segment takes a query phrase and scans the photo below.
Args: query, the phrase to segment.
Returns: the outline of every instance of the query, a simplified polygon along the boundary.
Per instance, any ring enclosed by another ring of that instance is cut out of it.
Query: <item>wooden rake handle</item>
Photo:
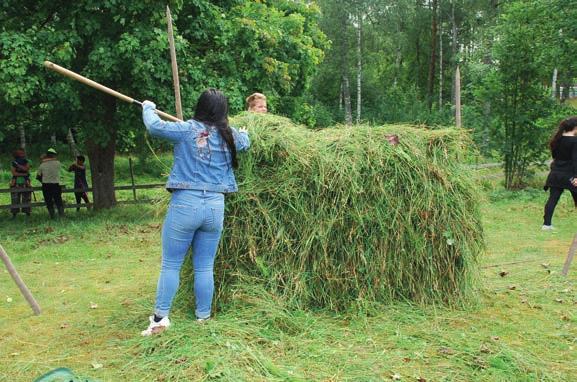
[[[141,102],[98,83],[74,72],[60,66],[49,61],[45,61],[44,64],[45,67],[62,75],[82,83],[93,88],[113,96],[125,102],[140,105],[143,103]],[[170,121],[178,122],[183,120],[156,109],[155,111],[158,115],[163,118]]]

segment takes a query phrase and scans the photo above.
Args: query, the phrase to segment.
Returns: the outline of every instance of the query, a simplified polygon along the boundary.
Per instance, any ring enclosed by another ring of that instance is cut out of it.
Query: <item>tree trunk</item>
[[[349,81],[347,77],[345,76],[344,75],[342,79],[343,87],[344,105],[345,107],[345,123],[348,125],[352,125],[352,116],[351,103],[350,90]]]
[[[343,108],[343,83],[342,80],[340,85],[339,102],[339,112],[342,112]]]
[[[400,27],[397,39],[397,47],[396,52],[395,67],[394,86],[396,87],[398,84],[398,78],[400,73],[401,65],[402,53],[401,48],[402,50],[401,43],[401,36]]]
[[[555,99],[557,98],[557,81],[558,71],[556,67],[553,72],[552,83],[552,98]]]
[[[484,116],[483,139],[483,147],[482,145],[483,154],[488,155],[490,152],[490,133],[491,111],[491,103],[487,101],[484,104],[483,112]]]
[[[24,123],[23,125],[22,123],[18,125],[18,127],[20,138],[20,147],[22,150],[26,150],[26,139]]]
[[[93,191],[94,205],[95,210],[110,208],[114,206],[116,202],[114,187],[114,163],[115,153],[116,135],[114,127],[114,117],[116,109],[116,99],[112,97],[105,97],[105,119],[101,128],[107,128],[109,138],[105,145],[100,145],[89,139],[87,143],[87,152],[90,162],[91,175]]]
[[[54,146],[57,144],[56,138],[56,134],[54,133],[52,133],[51,136],[51,145]]]
[[[71,129],[69,127],[67,134],[67,139],[71,152],[74,157],[75,158],[80,155]]]
[[[567,100],[569,97],[571,85],[573,83],[566,81],[564,81],[562,85],[562,90],[560,95],[560,99],[563,101]],[[573,78],[568,76],[567,78]]]
[[[351,104],[350,89],[348,75],[348,55],[349,51],[348,42],[348,35],[347,31],[348,27],[349,14],[342,8],[339,13],[339,22],[343,31],[338,40],[339,55],[340,57],[339,61],[341,80],[341,90],[344,106],[344,114],[345,122],[348,126],[352,124],[352,115]]]
[[[457,129],[462,127],[461,114],[461,82],[459,66],[457,66],[455,74],[455,117],[456,125]]]
[[[451,9],[452,39],[451,48],[452,58],[451,62],[454,64],[451,67],[452,69],[456,67],[457,63],[457,46],[458,42],[457,27],[455,13],[455,0],[451,0]],[[451,98],[454,103],[455,99],[455,81],[454,78],[452,82],[451,93]]]
[[[443,106],[443,43],[442,22],[440,16],[439,19],[439,110],[442,110]]]
[[[414,39],[415,43],[415,60],[414,71],[415,87],[422,87],[421,76],[421,48],[420,41],[421,43],[420,28],[419,31],[419,37]],[[418,15],[422,6],[422,0],[415,0],[415,15]]]
[[[361,119],[361,103],[362,99],[361,95],[362,85],[361,81],[362,79],[362,54],[361,50],[362,36],[362,17],[359,11],[358,16],[357,39],[357,108],[356,123],[359,124]]]
[[[429,110],[432,109],[434,88],[436,56],[437,26],[437,10],[438,0],[432,0],[432,11],[431,34],[431,55],[429,65],[428,88],[427,97]]]

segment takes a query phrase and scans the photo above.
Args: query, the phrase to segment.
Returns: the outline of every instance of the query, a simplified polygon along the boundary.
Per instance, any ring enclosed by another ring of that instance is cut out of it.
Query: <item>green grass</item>
[[[340,314],[290,309],[286,302],[265,292],[248,279],[231,291],[230,302],[220,306],[214,321],[199,326],[181,303],[172,314],[173,328],[161,336],[143,339],[139,335],[152,308],[159,265],[161,217],[150,207],[126,207],[99,214],[69,214],[63,221],[47,222],[43,214],[36,212],[29,223],[0,221],[0,240],[43,308],[43,314],[35,318],[4,269],[0,266],[0,381],[30,381],[53,368],[65,366],[86,377],[106,381],[383,381],[398,373],[404,381],[415,381],[419,376],[429,381],[574,381],[577,374],[577,263],[567,279],[558,274],[575,231],[572,221],[574,215],[569,198],[565,194],[553,219],[558,231],[544,233],[539,230],[545,193],[534,190],[513,193],[490,189],[482,206],[483,223],[487,242],[487,254],[481,259],[482,275],[480,296],[477,306],[459,310],[438,306],[420,306],[399,303],[386,306],[373,305]]]

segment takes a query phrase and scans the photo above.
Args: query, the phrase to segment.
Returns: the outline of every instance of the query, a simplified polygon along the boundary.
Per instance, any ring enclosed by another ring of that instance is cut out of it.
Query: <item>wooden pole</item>
[[[457,66],[455,74],[455,111],[456,125],[457,129],[462,127],[461,112],[461,79],[459,66]]]
[[[36,315],[40,315],[42,310],[17,272],[9,258],[3,247],[0,244],[0,257],[3,261],[9,273],[13,279],[16,284]]]
[[[183,115],[181,98],[180,89],[178,68],[175,47],[173,28],[173,22],[169,6],[167,5],[166,13],[168,29],[168,36],[173,78],[175,98],[175,102],[177,118],[183,120]]]
[[[133,166],[132,158],[130,156],[129,158],[129,165],[131,180],[132,187],[133,193],[133,197],[135,201],[137,200],[136,193],[135,183],[134,179]]]
[[[572,244],[569,251],[563,268],[562,273],[563,276],[567,276],[568,274],[569,269],[574,257],[577,250],[577,233],[574,237]]]
[[[113,96],[123,101],[140,105],[142,104],[141,102],[123,94],[100,84],[76,73],[64,68],[49,61],[45,61],[44,66],[62,75],[77,81],[108,94]],[[178,122],[183,120],[156,109],[155,111],[157,114],[167,120]]]

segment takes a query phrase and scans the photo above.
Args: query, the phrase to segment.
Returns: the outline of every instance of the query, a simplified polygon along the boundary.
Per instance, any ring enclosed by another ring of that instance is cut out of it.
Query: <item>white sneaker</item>
[[[157,322],[154,321],[154,315],[153,315],[149,317],[149,319],[150,323],[147,329],[141,332],[142,337],[143,336],[150,336],[154,334],[158,334],[162,332],[167,328],[170,326],[170,321],[168,317],[168,316],[162,318],[161,321]]]
[[[551,225],[543,225],[541,229],[541,230],[545,231],[549,231],[554,230],[554,227]]]
[[[201,324],[206,322],[210,320],[210,317],[206,317],[208,318],[197,318],[196,321]]]

